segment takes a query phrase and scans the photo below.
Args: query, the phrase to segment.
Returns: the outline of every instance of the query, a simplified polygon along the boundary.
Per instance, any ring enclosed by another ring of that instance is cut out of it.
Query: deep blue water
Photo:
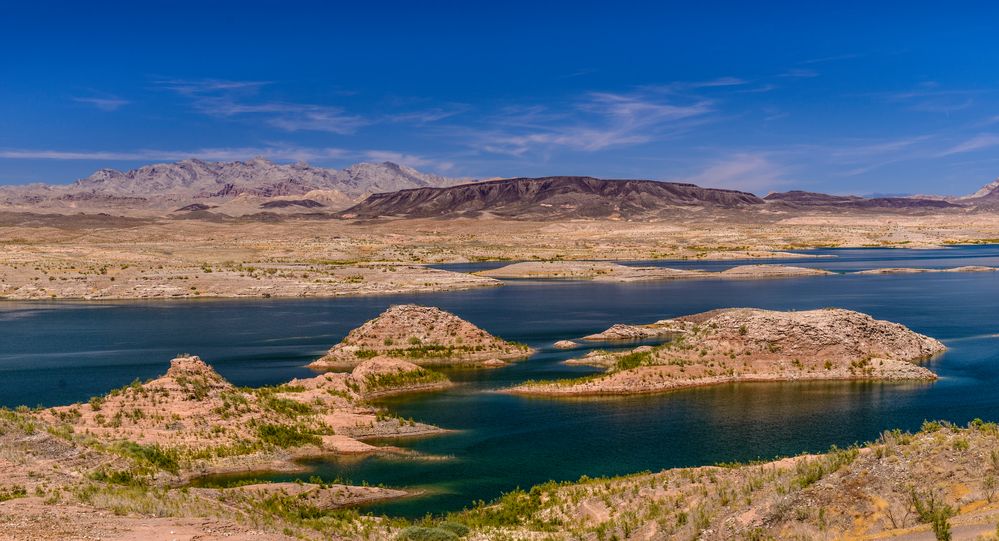
[[[0,303],[0,405],[64,404],[162,373],[175,353],[197,353],[237,385],[273,384],[312,373],[302,367],[357,326],[393,303],[417,302],[447,309],[505,338],[525,342],[542,350],[534,358],[504,369],[453,371],[450,376],[462,385],[445,392],[394,399],[384,403],[396,413],[456,431],[445,436],[392,442],[445,460],[373,457],[311,462],[321,477],[426,489],[428,496],[377,505],[370,510],[412,516],[461,508],[478,499],[490,499],[505,491],[546,481],[787,455],[869,440],[888,428],[916,429],[924,419],[947,419],[961,424],[976,417],[999,422],[999,273],[939,273],[914,275],[840,276],[754,281],[688,281],[615,284],[563,281],[512,281],[505,287],[439,294],[330,299],[87,303]],[[551,351],[551,342],[599,331],[616,322],[644,322],[732,305],[794,310],[838,305],[898,322],[944,341],[951,349],[931,364],[942,379],[932,384],[847,383],[747,384],[690,390],[652,397],[604,399],[545,399],[508,396],[491,391],[528,379],[563,377],[590,369],[564,366],[558,361],[580,353]],[[825,250],[832,258],[778,261],[843,271],[886,266],[948,267],[971,264],[999,265],[999,246],[982,246],[926,250]],[[660,265],[721,269],[741,262],[656,262]]]

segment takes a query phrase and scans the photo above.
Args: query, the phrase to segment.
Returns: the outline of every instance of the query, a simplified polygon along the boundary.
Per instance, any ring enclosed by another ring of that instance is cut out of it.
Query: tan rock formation
[[[419,365],[444,365],[453,364],[476,365],[491,360],[508,360],[524,358],[533,353],[529,347],[501,340],[471,323],[438,308],[409,305],[394,305],[377,317],[350,332],[342,342],[331,348],[325,356],[310,364],[312,368],[322,370],[350,368],[369,358],[381,356],[403,359]]]

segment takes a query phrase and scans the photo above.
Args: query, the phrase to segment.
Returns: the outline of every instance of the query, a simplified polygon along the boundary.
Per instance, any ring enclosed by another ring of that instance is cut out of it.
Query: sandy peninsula
[[[515,263],[495,269],[473,273],[479,276],[498,279],[553,279],[590,280],[598,282],[626,282],[664,280],[733,279],[756,279],[830,275],[834,273],[825,270],[783,265],[742,265],[718,272],[660,267],[651,267],[631,266],[605,261],[540,261]]]
[[[593,353],[570,362],[606,368],[606,372],[595,376],[567,380],[528,382],[507,390],[511,393],[559,396],[588,395],[614,395],[655,393],[690,387],[736,382],[827,380],[934,380],[936,375],[916,363],[946,350],[939,341],[912,331],[900,324],[875,319],[867,315],[843,309],[825,309],[796,312],[783,312],[745,308],[717,310],[644,325],[615,325],[605,332],[585,337],[589,340],[629,340],[670,337],[670,341],[658,346],[642,346],[623,353]]]

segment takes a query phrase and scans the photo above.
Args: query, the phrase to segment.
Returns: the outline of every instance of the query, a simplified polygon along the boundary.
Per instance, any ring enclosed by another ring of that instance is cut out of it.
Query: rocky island
[[[912,331],[900,324],[875,319],[867,315],[845,309],[824,309],[795,312],[784,312],[747,308],[717,310],[644,325],[615,325],[605,332],[585,337],[589,340],[629,340],[668,337],[673,339],[655,347],[646,345],[621,353],[597,352],[569,362],[606,368],[606,373],[575,379],[529,382],[510,389],[511,393],[546,395],[589,395],[654,393],[689,387],[735,382],[823,380],[932,380],[937,378],[931,371],[914,363],[945,351],[945,347],[939,341]]]
[[[527,358],[534,351],[525,345],[509,342],[494,336],[473,324],[438,308],[408,304],[393,306],[374,319],[353,330],[338,344],[331,348],[327,354],[308,365],[315,370],[334,370],[354,367],[368,359],[379,356],[406,360],[419,365],[448,365],[503,366],[506,361]]]

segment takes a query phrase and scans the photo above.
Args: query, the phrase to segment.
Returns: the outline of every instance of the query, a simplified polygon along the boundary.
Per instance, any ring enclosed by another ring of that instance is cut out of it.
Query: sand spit
[[[963,266],[951,268],[941,269],[899,267],[871,269],[852,273],[852,274],[867,275],[894,274],[938,273],[967,273],[990,272],[995,272],[998,268],[986,266]]]
[[[636,267],[607,262],[561,261],[515,263],[500,268],[474,273],[479,276],[500,279],[558,279],[589,280],[607,282],[625,282],[663,280],[711,279],[759,279],[829,275],[834,273],[818,269],[780,265],[743,265],[719,272],[658,267]]]
[[[378,356],[401,359],[420,365],[474,365],[483,366],[500,365],[505,361],[526,358],[534,352],[529,347],[509,342],[492,335],[471,323],[438,308],[408,304],[393,306],[374,319],[353,330],[338,344],[331,348],[327,354],[308,366],[318,370],[331,370],[355,367],[366,359]]]
[[[593,352],[571,364],[587,364],[608,369],[601,375],[568,380],[529,382],[508,390],[517,394],[566,395],[636,394],[663,392],[683,388],[733,382],[827,380],[932,380],[937,377],[927,369],[914,363],[945,351],[945,347],[938,341],[912,331],[900,324],[874,319],[867,315],[843,309],[825,309],[795,312],[783,312],[746,308],[717,310],[646,325],[616,325],[604,332],[586,338],[592,340],[629,340],[671,336],[670,342],[657,346],[643,346],[624,353]]]

